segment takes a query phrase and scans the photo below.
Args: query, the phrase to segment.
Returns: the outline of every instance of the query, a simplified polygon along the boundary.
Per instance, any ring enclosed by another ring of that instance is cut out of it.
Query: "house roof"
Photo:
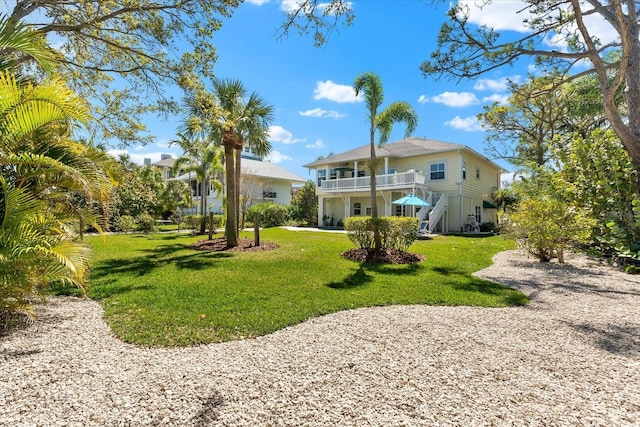
[[[292,182],[305,182],[306,180],[287,170],[273,163],[266,161],[262,161],[245,158],[243,158],[241,162],[242,174],[265,178],[286,180]]]
[[[423,138],[414,137],[410,137],[405,139],[386,144],[382,147],[376,147],[376,156],[379,158],[387,157],[392,158],[406,158],[421,155],[460,150],[466,150],[471,152],[492,164],[498,169],[503,170],[503,168],[493,162],[465,145],[446,142]],[[365,161],[370,159],[370,145],[367,144],[348,151],[324,158],[304,165],[304,167],[313,168],[320,166],[333,165],[337,163],[342,163],[356,161]]]
[[[167,167],[172,168],[175,163],[176,159],[172,157],[168,157],[157,162],[152,163],[153,166],[162,167]]]
[[[275,179],[282,180],[294,183],[304,183],[306,180],[273,163],[266,161],[255,160],[243,157],[241,163],[242,174],[262,178]],[[187,173],[174,178],[180,180],[189,180],[193,175]]]

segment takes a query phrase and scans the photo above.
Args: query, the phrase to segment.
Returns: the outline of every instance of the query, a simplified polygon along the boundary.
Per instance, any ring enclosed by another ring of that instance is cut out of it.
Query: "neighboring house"
[[[240,194],[246,208],[250,205],[268,201],[284,205],[290,204],[293,186],[303,184],[306,180],[273,163],[261,160],[252,155],[248,150],[244,151],[241,166],[241,183]],[[194,172],[180,173],[176,176],[172,176],[172,168],[177,160],[168,154],[163,154],[160,161],[151,164],[162,169],[164,178],[181,180],[186,182],[191,187],[194,203],[192,209],[183,209],[184,213],[194,214],[199,212],[198,208],[201,194],[201,189]],[[223,214],[223,195],[218,196],[211,185],[206,195],[206,204],[208,212]],[[224,173],[217,177],[221,183],[224,179]]]
[[[491,195],[500,187],[500,177],[506,170],[475,151],[463,145],[415,137],[376,147],[377,165],[377,207],[380,216],[416,216],[420,219],[422,230],[432,232],[478,231],[478,225],[483,222],[496,222],[497,210]],[[370,155],[370,145],[365,145],[354,149],[303,165],[316,171],[316,193],[318,197],[318,222],[323,225],[339,225],[345,217],[371,215],[369,163]],[[398,205],[391,203],[411,193],[429,203],[425,208]]]

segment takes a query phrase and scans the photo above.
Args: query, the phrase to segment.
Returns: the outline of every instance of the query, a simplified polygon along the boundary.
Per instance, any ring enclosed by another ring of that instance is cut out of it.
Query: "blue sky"
[[[380,75],[384,87],[385,104],[400,100],[408,101],[417,112],[420,121],[414,136],[464,144],[483,154],[484,134],[475,120],[483,105],[506,99],[505,83],[507,79],[521,80],[527,75],[527,63],[515,68],[502,68],[473,81],[436,80],[422,76],[418,66],[436,49],[436,40],[449,3],[412,0],[376,0],[356,1],[352,3],[356,16],[353,26],[340,28],[332,34],[326,46],[315,48],[311,37],[292,34],[286,39],[277,39],[276,32],[288,3],[274,0],[255,0],[244,3],[213,37],[219,56],[214,71],[218,77],[239,78],[249,90],[258,92],[276,111],[271,133],[272,153],[268,159],[304,178],[311,177],[303,165],[331,152],[338,153],[368,143],[368,128],[364,103],[354,97],[351,85],[358,74],[369,71]],[[173,139],[182,117],[170,121],[148,120],[147,125],[157,141],[150,145],[126,148],[135,162],[141,163],[146,156],[157,162],[161,153],[180,154],[179,148],[167,144]],[[495,7],[484,10],[476,16],[477,23],[488,23],[504,30],[518,30],[514,12],[521,2],[503,0]],[[390,141],[402,139],[405,128],[400,124],[395,128]],[[497,162],[508,169],[508,163]]]

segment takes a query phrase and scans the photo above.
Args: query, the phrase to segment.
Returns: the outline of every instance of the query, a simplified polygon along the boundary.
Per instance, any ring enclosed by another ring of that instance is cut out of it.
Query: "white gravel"
[[[640,426],[640,277],[626,275],[584,258],[569,258],[569,265],[539,264],[513,251],[496,255],[495,264],[477,275],[520,289],[532,299],[529,306],[499,309],[458,307],[402,306],[358,309],[317,318],[264,337],[249,340],[178,349],[148,349],[127,345],[114,338],[102,318],[102,308],[94,301],[58,297],[40,309],[40,318],[35,325],[0,338],[0,426],[487,426]]]

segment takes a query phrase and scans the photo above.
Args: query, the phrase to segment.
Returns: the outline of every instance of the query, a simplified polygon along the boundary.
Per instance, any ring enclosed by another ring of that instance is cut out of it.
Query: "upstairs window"
[[[434,181],[435,180],[444,180],[445,178],[446,167],[444,162],[440,162],[442,163],[434,163],[430,165],[430,180]]]
[[[480,176],[480,169],[478,166],[476,169],[476,178],[478,178],[479,180]]]
[[[465,160],[462,165],[462,179],[465,180],[466,180],[467,176],[466,177],[467,169],[467,165]]]

